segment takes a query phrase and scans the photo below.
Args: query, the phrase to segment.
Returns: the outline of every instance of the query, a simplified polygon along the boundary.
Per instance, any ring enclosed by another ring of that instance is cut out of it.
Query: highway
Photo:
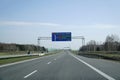
[[[98,59],[94,58],[84,57],[72,54],[70,51],[63,51],[56,54],[55,54],[39,58],[34,60],[21,63],[7,66],[3,67],[0,67],[0,80],[120,80],[120,63],[108,60]]]

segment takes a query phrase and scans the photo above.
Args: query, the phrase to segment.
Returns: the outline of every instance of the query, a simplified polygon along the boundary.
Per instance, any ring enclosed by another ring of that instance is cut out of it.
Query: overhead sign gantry
[[[82,41],[82,46],[86,45],[85,44],[85,40],[84,36],[72,36],[72,33],[70,32],[53,32],[51,37],[38,37],[37,41],[38,39],[38,46],[40,46],[40,40],[52,40],[52,42],[58,42],[63,41],[67,42],[68,41],[72,41],[72,39],[81,39]]]

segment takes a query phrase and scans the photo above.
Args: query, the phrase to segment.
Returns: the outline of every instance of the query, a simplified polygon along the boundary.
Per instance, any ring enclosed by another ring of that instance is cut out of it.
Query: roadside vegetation
[[[105,42],[97,42],[94,40],[90,40],[86,45],[82,46],[77,54],[79,55],[86,56],[86,57],[89,56],[94,57],[107,59],[120,61],[120,40],[118,36],[116,35],[111,34],[113,35],[108,35],[106,38]]]
[[[47,52],[48,50],[44,47],[39,46],[35,45],[32,45],[28,44],[30,45],[26,44],[22,44],[8,43],[0,43],[0,56],[3,55],[12,55],[23,54],[27,54],[28,51],[32,52],[30,53],[35,53],[39,51],[40,52]]]
[[[0,65],[11,63],[21,61],[29,59],[38,58],[40,56],[24,56],[22,57],[16,57],[8,58],[4,58],[0,59]]]
[[[6,43],[0,43],[0,65],[11,63],[25,60],[30,59],[37,58],[50,55],[55,54],[60,50],[55,50],[48,52],[48,49],[47,48],[34,45],[20,44]],[[12,56],[17,55],[19,56],[16,57],[5,57],[10,55],[10,56],[14,55]],[[29,54],[24,56],[20,56],[18,55],[23,55],[24,54]],[[36,54],[34,55],[28,55],[30,54]],[[4,57],[4,58],[1,57],[5,56]]]

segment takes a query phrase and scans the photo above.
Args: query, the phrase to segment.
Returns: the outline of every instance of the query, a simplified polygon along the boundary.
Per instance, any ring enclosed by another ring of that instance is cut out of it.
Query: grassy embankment
[[[108,51],[110,52],[106,51],[97,51],[93,52],[95,51],[87,52],[83,52],[73,51],[73,53],[83,56],[88,57],[95,58],[99,58],[113,60],[120,61],[120,52],[116,51]]]

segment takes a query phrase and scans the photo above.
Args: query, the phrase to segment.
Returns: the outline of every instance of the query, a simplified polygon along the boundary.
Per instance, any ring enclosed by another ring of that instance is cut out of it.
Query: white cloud
[[[96,25],[91,25],[92,28],[99,29],[111,29],[119,27],[116,25],[104,24],[94,24]]]
[[[51,23],[47,23],[37,22],[26,22],[12,21],[0,21],[0,25],[5,26],[60,26],[60,24]]]
[[[16,21],[0,21],[0,26],[17,26],[15,27],[20,26],[44,26],[57,27],[61,27],[66,28],[64,27],[68,28],[69,27],[71,29],[79,28],[86,29],[112,29],[120,27],[117,25],[103,24],[98,24],[84,25],[69,25],[71,24],[67,25],[53,23],[43,22],[30,22]]]

